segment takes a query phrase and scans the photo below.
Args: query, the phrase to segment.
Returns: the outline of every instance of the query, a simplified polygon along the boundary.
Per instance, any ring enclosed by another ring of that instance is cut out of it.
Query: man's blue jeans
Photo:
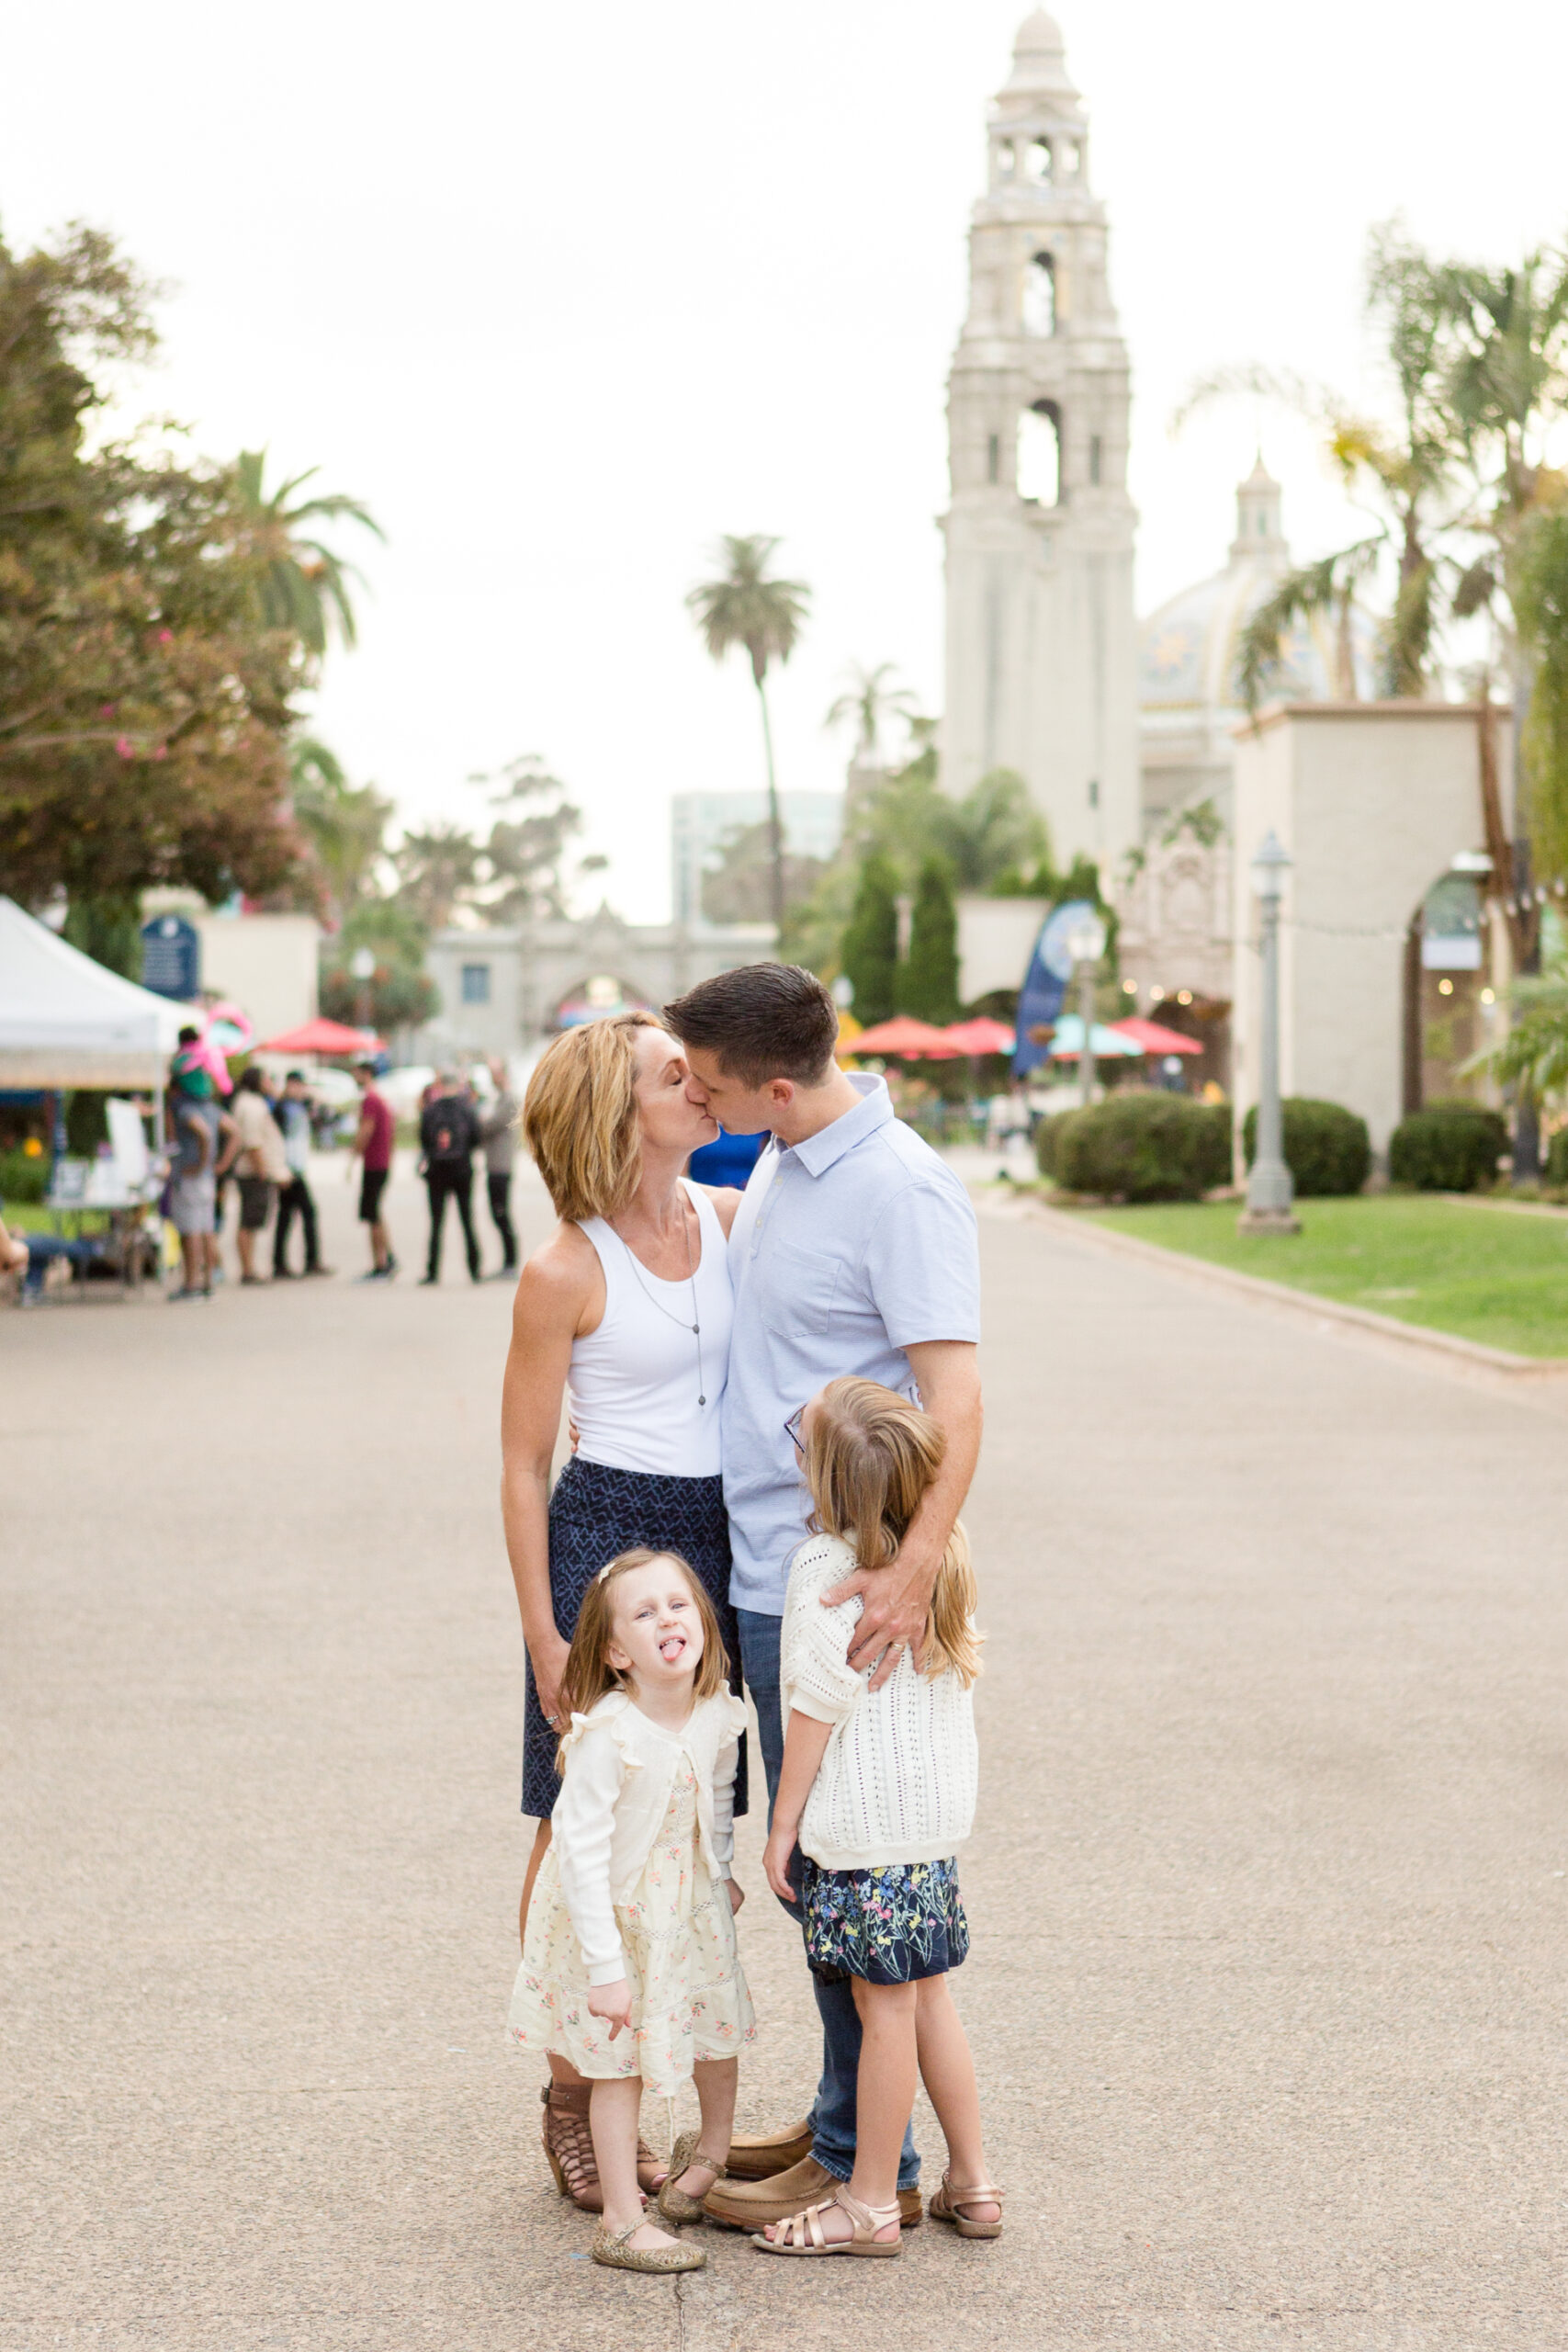
[[[823,2070],[810,2119],[816,2159],[837,2179],[847,2183],[853,2170],[856,2138],[856,2089],[862,2035],[850,1979],[826,1983],[814,1974],[812,1983],[825,2036]],[[781,1619],[740,1609],[737,1611],[744,1682],[757,1712],[771,1816],[782,1766],[784,1737],[779,1690]],[[898,2188],[913,2188],[919,2181],[919,2165],[910,2125],[906,2131],[899,2164]],[[789,1914],[804,1928],[804,1917],[796,1906]]]

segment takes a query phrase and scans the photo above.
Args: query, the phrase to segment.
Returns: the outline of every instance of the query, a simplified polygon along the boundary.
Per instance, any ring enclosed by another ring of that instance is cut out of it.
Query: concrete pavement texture
[[[1566,2343],[1568,1745],[1563,1718],[1568,1418],[1560,1404],[1495,1396],[998,1215],[984,1216],[988,1436],[970,1510],[987,1631],[981,1816],[961,1866],[975,1948],[954,1987],[973,2037],[1008,2233],[987,2246],[923,2225],[897,2264],[770,2262],[738,2234],[701,2228],[710,2267],[679,2283],[604,2273],[586,2260],[589,2225],[557,2196],[539,2154],[536,2070],[503,2045],[525,1836],[516,1809],[522,1653],[496,1510],[498,1398],[511,1290],[467,1283],[450,1236],[445,1287],[294,1283],[184,1307],[97,1300],[4,1316],[4,2098],[0,2352],[250,2346],[755,2352],[769,2346],[1300,2346],[1331,2352]],[[814,2014],[796,1935],[762,1887],[757,1816],[742,1825],[740,1933],[761,2027],[740,2076],[742,2123],[774,2124],[804,2109],[815,2071]],[[352,1270],[361,1245],[328,1167],[329,1255]],[[421,1204],[407,1179],[391,1196],[406,1268],[416,1264]],[[518,1182],[526,1238],[541,1238],[548,1211],[532,1178]],[[928,2187],[941,2175],[940,2136],[921,2108]]]

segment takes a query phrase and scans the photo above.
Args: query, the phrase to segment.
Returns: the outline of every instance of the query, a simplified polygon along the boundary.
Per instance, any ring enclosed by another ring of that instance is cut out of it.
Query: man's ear
[[[786,1079],[777,1078],[768,1082],[767,1092],[769,1102],[776,1111],[787,1112],[797,1091],[795,1082]]]

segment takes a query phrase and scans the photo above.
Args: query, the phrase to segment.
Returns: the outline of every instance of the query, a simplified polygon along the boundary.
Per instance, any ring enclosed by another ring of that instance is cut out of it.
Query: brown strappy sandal
[[[543,2148],[559,2192],[585,2211],[602,2212],[603,2199],[589,2123],[590,2084],[564,2085],[552,2081],[541,2088],[540,2096],[545,2110],[542,2127]],[[664,2167],[639,2136],[637,2157],[637,2179],[645,2193],[652,2194],[663,2175]]]
[[[841,2255],[870,2258],[898,2258],[902,2253],[902,2230],[890,2241],[878,2238],[876,2232],[899,2223],[900,2212],[897,2202],[884,2209],[863,2204],[840,2183],[832,2197],[811,2206],[778,2226],[784,2234],[775,2239],[760,2233],[752,2235],[752,2245],[767,2254],[812,2258]],[[828,2240],[819,2217],[836,2204],[852,2220],[852,2236],[846,2240]]]
[[[931,2218],[952,2224],[962,2237],[972,2239],[996,2239],[1002,2234],[1001,2209],[1004,2192],[988,2182],[954,2187],[950,2173],[944,2173],[941,2187],[928,2201]],[[999,2218],[993,2222],[978,2222],[969,2219],[967,2208],[988,2203],[997,2205]]]

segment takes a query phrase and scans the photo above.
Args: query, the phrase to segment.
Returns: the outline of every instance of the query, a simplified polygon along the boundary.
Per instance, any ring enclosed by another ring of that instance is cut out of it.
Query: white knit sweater
[[[829,1611],[818,1597],[854,1570],[854,1551],[840,1537],[809,1537],[792,1560],[781,1639],[781,1694],[785,1714],[794,1710],[833,1727],[799,1826],[802,1850],[822,1868],[845,1871],[949,1857],[971,1832],[977,1790],[977,1752],[971,1692],[953,1671],[929,1679],[915,1669],[906,1650],[884,1688],[872,1693],[866,1676],[849,1668],[846,1657],[863,1609],[858,1597]]]

